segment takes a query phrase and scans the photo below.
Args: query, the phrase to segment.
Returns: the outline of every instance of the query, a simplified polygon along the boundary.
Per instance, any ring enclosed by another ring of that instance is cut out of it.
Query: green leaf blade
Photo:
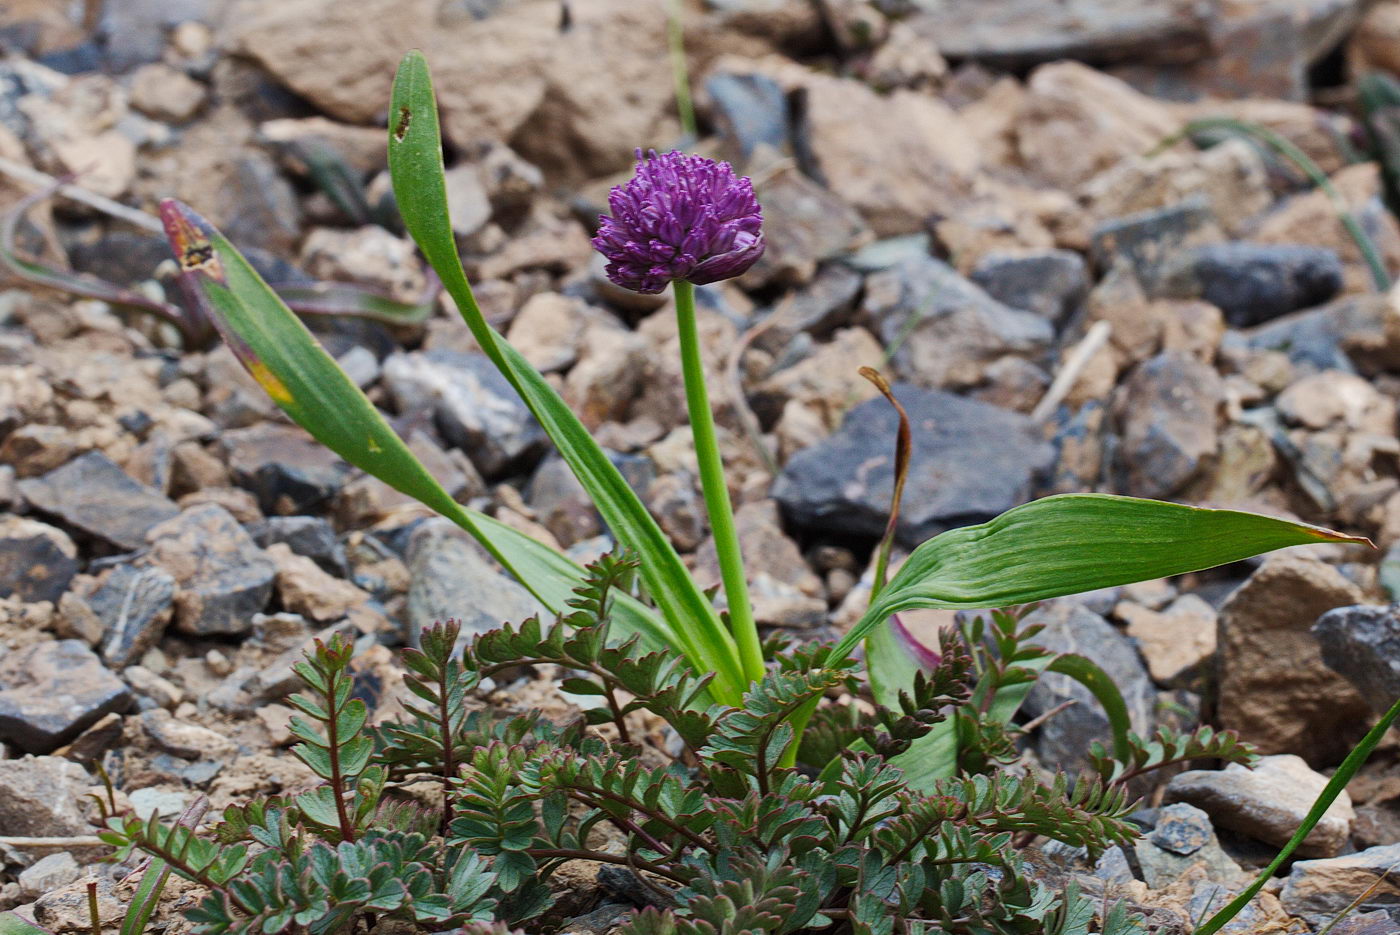
[[[970,609],[1011,606],[1216,567],[1288,546],[1329,542],[1369,544],[1368,540],[1301,523],[1255,514],[1099,494],[1067,494],[1040,499],[1013,509],[984,524],[950,530],[920,545],[862,618],[837,647],[836,656],[848,654],[855,644],[894,613],[920,608]]]
[[[492,329],[477,305],[460,262],[448,214],[440,131],[436,104],[426,58],[416,50],[403,58],[394,83],[389,122],[389,168],[400,212],[407,228],[460,310],[477,343],[516,390],[590,496],[608,526],[621,542],[639,555],[644,584],[669,625],[673,644],[682,649],[698,671],[716,671],[714,686],[719,697],[736,704],[747,684],[735,642],[660,528],[613,463],[548,382],[519,353]]]

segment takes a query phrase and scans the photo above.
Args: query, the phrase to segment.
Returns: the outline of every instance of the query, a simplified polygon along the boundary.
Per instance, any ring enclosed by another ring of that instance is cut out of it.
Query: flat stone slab
[[[178,588],[174,598],[176,626],[183,632],[201,635],[239,635],[251,629],[253,615],[264,609],[272,593],[276,567],[231,514],[216,504],[204,504],[192,507],[150,531],[151,547],[145,561],[171,574]]]
[[[106,455],[98,451],[90,451],[39,477],[18,481],[20,494],[35,508],[58,517],[71,526],[126,550],[135,550],[144,544],[147,531],[154,526],[179,514],[179,507],[161,493],[134,480]]]
[[[0,663],[0,737],[31,753],[47,753],[68,742],[109,712],[125,710],[131,700],[131,692],[123,681],[103,666],[98,657],[81,641],[70,639],[40,643],[5,657]]]

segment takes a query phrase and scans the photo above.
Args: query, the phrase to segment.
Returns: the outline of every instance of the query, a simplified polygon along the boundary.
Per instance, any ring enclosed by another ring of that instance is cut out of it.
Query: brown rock
[[[1382,395],[1365,379],[1343,371],[1329,370],[1307,376],[1293,384],[1279,395],[1275,403],[1281,415],[1291,424],[1314,430],[1336,428],[1381,435],[1393,435],[1396,425],[1396,403]]]
[[[370,225],[354,230],[315,228],[306,238],[301,255],[302,264],[311,275],[323,279],[359,282],[382,289],[400,301],[411,302],[420,300],[426,285],[426,279],[413,242],[395,236],[380,226]]]
[[[1298,753],[1314,764],[1336,762],[1363,729],[1371,709],[1348,682],[1325,666],[1311,628],[1321,614],[1335,607],[1364,603],[1362,591],[1333,568],[1317,560],[1280,555],[1267,561],[1224,603],[1219,618],[1219,720],[1222,727],[1234,730],[1265,753]]]
[[[749,577],[751,598],[754,614],[759,623],[772,626],[814,626],[824,618],[827,609],[822,581],[807,565],[795,543],[782,532],[776,500],[745,503],[735,513],[735,524]],[[705,587],[721,582],[714,540],[710,538],[700,547],[695,559],[697,580]]]
[[[194,116],[206,99],[207,91],[205,86],[184,73],[164,64],[152,63],[138,68],[131,76],[131,103],[137,109],[156,119],[177,123],[183,122]]]
[[[1319,928],[1344,915],[1354,900],[1363,900],[1357,911],[1364,912],[1373,907],[1383,910],[1393,907],[1400,896],[1400,885],[1394,878],[1395,865],[1400,861],[1400,845],[1392,843],[1345,856],[1296,862],[1280,894],[1284,907]],[[1393,917],[1374,929],[1368,926],[1360,929],[1359,935],[1374,931],[1376,935],[1395,930]]]
[[[506,337],[534,367],[542,372],[565,370],[576,361],[587,319],[594,316],[589,315],[586,304],[582,300],[547,291],[531,297],[521,308],[512,321]]]
[[[1191,687],[1198,682],[1205,664],[1215,655],[1217,635],[1217,614],[1209,604],[1196,595],[1186,594],[1162,611],[1155,611],[1134,603],[1121,602],[1114,610],[1115,616],[1126,623],[1126,632],[1136,643],[1154,681],[1164,687]]]
[[[326,573],[311,559],[295,554],[287,544],[274,543],[265,550],[276,566],[276,581],[278,593],[285,608],[317,622],[330,622],[344,617],[351,609],[363,605],[370,596],[352,583]]]
[[[757,412],[773,414],[781,410],[787,419],[787,405],[794,404],[807,408],[816,415],[816,423],[823,426],[823,435],[835,430],[847,410],[877,394],[875,387],[858,374],[861,366],[879,368],[883,361],[883,349],[871,334],[863,328],[846,328],[836,332],[831,341],[816,348],[809,356],[790,367],[777,371],[756,387],[751,402]],[[818,440],[813,435],[809,443]]]
[[[328,148],[352,168],[364,173],[369,173],[385,169],[387,161],[386,134],[382,128],[355,126],[341,123],[318,116],[300,118],[285,118],[266,121],[259,125],[258,134],[265,141],[286,152],[292,166],[303,175],[308,171],[304,161],[305,155],[314,152],[319,148]]]
[[[91,827],[80,810],[81,798],[94,780],[79,764],[54,756],[27,757],[0,761],[0,826],[9,834],[25,836],[62,836],[91,834]]]
[[[1360,75],[1377,70],[1400,74],[1400,3],[1395,0],[1382,0],[1371,5],[1364,15],[1353,35],[1349,47],[1350,73]]]
[[[1179,129],[1180,122],[1164,104],[1138,93],[1119,80],[1076,62],[1060,62],[1040,67],[1031,75],[1023,113],[1017,127],[1017,152],[1028,173],[1050,185],[1071,190],[1126,158],[1139,156]]]

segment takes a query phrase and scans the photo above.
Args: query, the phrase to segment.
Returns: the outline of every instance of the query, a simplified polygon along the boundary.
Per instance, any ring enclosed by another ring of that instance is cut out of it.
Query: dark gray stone
[[[504,378],[484,354],[442,350],[391,355],[384,363],[381,380],[399,412],[432,411],[439,431],[447,442],[461,449],[487,479],[495,479],[527,465],[543,451],[546,440],[544,432]]]
[[[1153,726],[1156,691],[1145,668],[1131,642],[1102,617],[1070,599],[1044,604],[1025,618],[1021,628],[1042,624],[1045,628],[1033,640],[1055,653],[1072,653],[1086,657],[1105,671],[1122,694],[1135,732],[1147,737]],[[1108,718],[1091,692],[1083,684],[1065,675],[1051,673],[1040,676],[1025,702],[1025,712],[1034,718],[1069,700],[1075,704],[1051,717],[1039,730],[1035,745],[1042,762],[1051,768],[1071,771],[1083,765],[1091,741],[1105,741],[1111,736]]]
[[[233,481],[257,496],[264,513],[284,515],[303,512],[326,501],[340,489],[352,471],[350,466],[300,428],[265,422],[250,427],[226,432],[221,437]]]
[[[983,256],[971,272],[970,278],[996,300],[1014,308],[1030,311],[1054,323],[1060,323],[1084,301],[1089,289],[1088,267],[1080,254],[1070,250],[1047,249],[1016,252],[992,252]]]
[[[544,610],[523,586],[502,572],[479,545],[445,520],[432,520],[421,525],[410,539],[407,559],[411,580],[407,601],[408,639],[415,646],[423,627],[454,618],[461,622],[463,636],[468,637],[498,628],[504,623],[518,623]]]
[[[68,535],[61,530],[28,518],[8,517],[0,520],[0,597],[16,596],[24,602],[48,601],[57,603],[79,568],[76,547]]]
[[[1193,197],[1177,204],[1112,219],[1096,226],[1091,233],[1090,257],[1096,269],[1107,270],[1120,260],[1126,261],[1143,283],[1152,283],[1155,279],[1159,265],[1170,255],[1214,222],[1208,203],[1201,197]]]
[[[1054,339],[1054,327],[1038,315],[1003,305],[941,260],[926,256],[907,260],[867,277],[862,309],[885,346],[893,349],[892,361],[899,379],[929,387],[972,387],[984,382],[989,365],[1007,355],[1031,358],[1047,353]]]
[[[525,491],[526,502],[535,512],[537,518],[566,548],[578,542],[599,535],[603,528],[601,519],[587,492],[561,457],[551,456],[540,464]]]
[[[1250,348],[1282,351],[1293,363],[1366,374],[1388,371],[1400,367],[1400,346],[1386,334],[1387,300],[1385,296],[1348,296],[1321,307],[1291,314],[1251,329],[1244,335]]]
[[[893,389],[912,421],[913,450],[898,529],[900,541],[912,545],[948,528],[984,521],[1029,498],[1036,479],[1052,465],[1055,453],[1026,416],[952,394],[900,384]],[[877,398],[851,409],[838,432],[790,458],[771,491],[792,523],[815,531],[878,537],[887,521],[893,482],[893,458],[898,416],[886,400]]]
[[[712,101],[714,118],[720,132],[737,151],[740,161],[745,163],[761,144],[782,152],[792,134],[786,97],[781,85],[766,75],[719,72],[708,78],[705,87]]]
[[[832,331],[849,322],[854,310],[854,304],[863,284],[863,276],[844,264],[831,264],[821,268],[810,283],[785,295],[764,322],[762,329],[754,339],[754,346],[776,355],[799,334],[809,334],[815,337],[824,337]]]
[[[139,483],[124,472],[115,462],[99,451],[90,451],[39,477],[18,481],[19,492],[36,509],[58,517],[71,526],[127,550],[134,550],[144,544],[146,533],[154,526],[179,514],[178,506],[160,493]]]
[[[243,245],[251,245],[274,251],[290,251],[301,235],[301,211],[294,188],[283,175],[274,159],[266,153],[254,150],[243,153],[235,159],[227,190],[223,194],[224,220],[222,231],[230,240]]]
[[[1163,808],[1159,814],[1157,824],[1148,838],[1154,845],[1177,855],[1188,856],[1197,852],[1214,838],[1214,832],[1207,813],[1185,803],[1179,803]]]
[[[340,577],[348,577],[349,567],[345,550],[330,522],[322,518],[313,516],[273,516],[246,527],[258,546],[265,548],[275,543],[284,543],[295,553],[312,559],[329,572]]]
[[[152,530],[150,550],[144,561],[168,571],[178,585],[175,601],[176,624],[181,631],[199,635],[238,635],[251,629],[253,615],[262,611],[270,598],[277,568],[227,510],[214,504],[200,504]]]
[[[140,568],[125,563],[114,568],[103,584],[88,600],[88,604],[101,621],[104,629],[100,650],[104,661],[109,665],[122,668],[135,662],[159,639],[171,618],[176,588],[175,579],[162,569],[155,567]]]
[[[131,700],[130,691],[123,681],[104,667],[96,655],[82,642],[70,639],[38,643],[5,657],[0,663],[0,737],[29,753],[47,753],[68,742],[109,712],[125,710]]]
[[[1322,658],[1326,665],[1347,678],[1378,712],[1385,712],[1400,696],[1400,603],[1386,606],[1359,605],[1337,608],[1323,614],[1312,628],[1321,648]]]
[[[1068,58],[1093,62],[1140,61],[1172,63],[1200,59],[1210,54],[1210,5],[1190,0],[1061,0],[1052,4],[1037,0],[981,0],[975,4],[959,0],[914,0],[918,14],[909,21],[918,34],[929,38],[943,55],[954,61],[971,60],[998,67],[1020,69],[1039,63]]]
[[[1300,309],[1315,307],[1333,299],[1343,286],[1343,267],[1335,251],[1315,246],[1241,243],[1199,245],[1175,253],[1161,265],[1153,291],[1157,296],[1188,299],[1200,298],[1220,308],[1231,326],[1251,327]]]
[[[1183,351],[1167,351],[1140,364],[1116,391],[1113,409],[1121,438],[1118,467],[1120,492],[1132,495],[1159,498],[1170,497],[1198,475],[1215,457],[1218,445],[1217,413],[1224,400],[1224,387],[1215,369]]]

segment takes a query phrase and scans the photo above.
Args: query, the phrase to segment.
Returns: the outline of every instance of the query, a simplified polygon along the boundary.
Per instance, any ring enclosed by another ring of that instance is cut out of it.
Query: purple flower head
[[[635,176],[624,185],[613,188],[608,199],[612,215],[600,216],[600,228],[592,243],[609,261],[605,271],[612,283],[640,293],[659,293],[672,281],[684,280],[699,285],[739,276],[763,255],[762,215],[749,179],[736,177],[730,164],[673,151],[659,156],[652,150],[644,156],[639,148]]]

